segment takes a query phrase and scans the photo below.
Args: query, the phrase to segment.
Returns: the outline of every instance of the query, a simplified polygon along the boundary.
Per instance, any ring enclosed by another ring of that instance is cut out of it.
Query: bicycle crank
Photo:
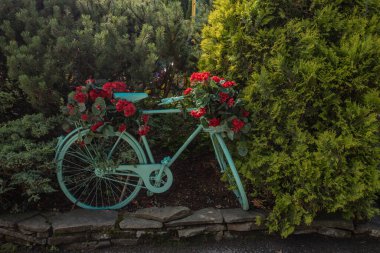
[[[171,186],[173,182],[173,176],[171,170],[165,166],[161,173],[159,173],[162,168],[163,164],[138,164],[134,165],[121,165],[115,170],[115,174],[122,174],[128,176],[130,172],[136,173],[137,175],[141,177],[147,190],[148,190],[154,193],[162,193],[168,190]]]

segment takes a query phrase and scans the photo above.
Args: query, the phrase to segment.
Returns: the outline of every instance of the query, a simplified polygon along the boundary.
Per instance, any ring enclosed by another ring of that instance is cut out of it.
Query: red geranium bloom
[[[190,112],[191,116],[193,116],[195,118],[199,118],[206,114],[206,109],[204,108],[200,108],[197,110],[193,110]]]
[[[220,99],[220,103],[223,103],[227,101],[229,97],[228,93],[223,92],[219,92],[219,94],[218,94]]]
[[[219,83],[222,79],[221,78],[217,76],[214,76],[211,78],[214,82]]]
[[[250,113],[248,111],[244,110],[242,112],[242,116],[246,118],[248,117]]]
[[[68,104],[67,107],[69,115],[73,115],[74,113],[74,108],[75,108],[72,104]]]
[[[120,132],[124,132],[126,130],[127,126],[125,123],[123,123],[119,126],[118,131]]]
[[[223,83],[222,86],[222,87],[227,88],[234,86],[236,86],[236,83],[233,81],[227,81]]]
[[[220,119],[218,118],[213,118],[208,121],[210,127],[215,127],[220,125]]]
[[[232,123],[232,129],[235,133],[240,131],[241,128],[244,127],[245,123],[242,121],[236,118],[234,118],[231,123]]]
[[[208,80],[208,79],[210,75],[210,73],[208,72],[196,72],[191,75],[190,80],[192,82],[202,82]]]
[[[118,81],[116,82],[108,82],[103,85],[102,90],[103,90],[107,93],[107,97],[110,98],[112,97],[113,92],[128,92],[128,90],[126,84],[123,82]]]
[[[124,111],[124,107],[129,103],[130,103],[129,101],[125,100],[118,100],[116,104],[116,106],[115,106],[117,111],[120,112]]]
[[[76,92],[81,92],[87,88],[84,86],[77,86],[76,88]]]
[[[88,119],[88,115],[87,114],[83,114],[82,113],[81,118],[83,121],[87,121]]]
[[[188,89],[184,90],[183,94],[186,95],[190,94],[192,90],[192,88],[186,88]]]
[[[103,125],[104,125],[104,122],[100,121],[101,122],[98,122],[94,124],[90,127],[91,131],[96,132],[94,131],[98,131],[96,130]]]
[[[95,101],[98,97],[106,98],[108,97],[108,93],[106,91],[97,89],[93,89],[89,91],[89,96],[91,100],[91,101]]]
[[[146,114],[145,114],[141,116],[141,119],[146,125],[149,120],[150,116]]]
[[[235,103],[234,98],[230,98],[227,103],[228,107],[232,107],[234,104]]]
[[[136,110],[136,108],[134,104],[130,102],[128,102],[128,104],[124,106],[124,115],[127,117],[129,117],[135,114]]]
[[[79,103],[85,103],[87,99],[87,94],[80,92],[76,92],[74,96],[74,100]]]
[[[150,130],[150,127],[145,125],[144,126],[140,126],[138,132],[138,133],[140,136],[147,135]]]

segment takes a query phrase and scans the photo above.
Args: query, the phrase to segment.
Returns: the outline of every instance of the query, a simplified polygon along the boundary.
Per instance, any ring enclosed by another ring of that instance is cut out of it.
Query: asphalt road
[[[179,252],[190,253],[197,253],[201,252],[214,253],[219,253],[223,252],[230,253],[241,253],[245,252],[260,253],[320,253],[380,253],[380,238],[359,238],[339,239],[316,235],[303,235],[291,236],[285,240],[275,236],[259,236],[251,236],[226,240],[218,242],[213,240],[197,239],[175,242],[163,242],[152,244],[146,244],[133,246],[101,249],[93,251],[97,253],[120,253],[124,252],[149,253],[175,253]]]

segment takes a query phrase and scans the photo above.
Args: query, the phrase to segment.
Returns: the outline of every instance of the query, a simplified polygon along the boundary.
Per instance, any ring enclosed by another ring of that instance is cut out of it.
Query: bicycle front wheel
[[[236,169],[235,165],[228,149],[222,137],[219,133],[215,133],[210,135],[214,148],[217,160],[220,166],[221,171],[229,184],[232,190],[236,196],[243,210],[249,210],[249,205],[247,197],[239,175]]]
[[[136,173],[127,171],[121,173],[115,170],[120,164],[137,164],[146,163],[146,158],[139,143],[130,135],[126,133],[115,133],[114,136],[90,138],[89,130],[81,130],[70,138],[61,149],[57,158],[57,177],[61,188],[65,195],[75,204],[83,208],[90,209],[118,209],[126,205],[136,197],[142,186],[143,180]]]

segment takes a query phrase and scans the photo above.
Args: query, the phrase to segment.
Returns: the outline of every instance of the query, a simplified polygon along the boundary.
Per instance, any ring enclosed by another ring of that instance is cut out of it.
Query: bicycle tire
[[[84,141],[88,135],[89,130],[81,130],[68,139],[57,155],[57,176],[60,187],[69,200],[78,206],[87,209],[119,209],[131,202],[137,195],[142,187],[143,181],[136,173],[132,172],[115,173],[110,170],[121,164],[144,164],[147,162],[145,154],[139,144],[134,137],[127,133],[122,133],[116,132],[113,136],[103,137],[96,137],[89,141]]]
[[[249,205],[248,200],[242,183],[230,153],[222,137],[219,133],[214,133],[210,135],[214,149],[217,161],[218,161],[221,171],[227,178],[228,183],[229,183],[243,210],[249,210]]]

